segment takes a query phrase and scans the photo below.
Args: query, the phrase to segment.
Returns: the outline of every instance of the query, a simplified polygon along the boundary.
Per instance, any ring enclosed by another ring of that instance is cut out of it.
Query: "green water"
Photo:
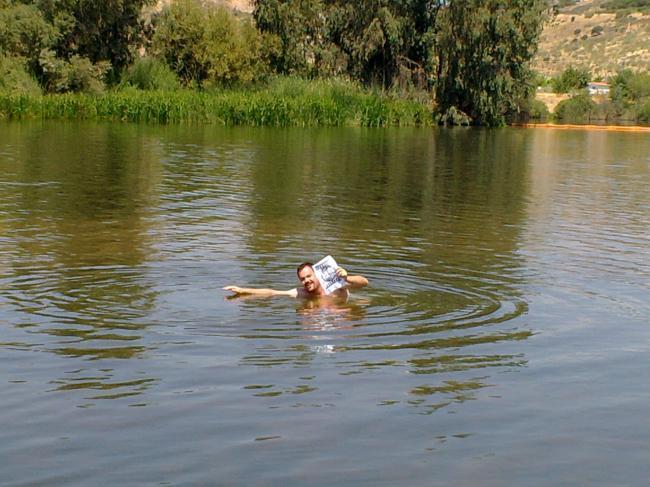
[[[641,485],[649,475],[644,447],[650,439],[647,422],[650,333],[650,135],[630,133],[536,129],[247,129],[198,126],[34,123],[0,123],[0,441],[0,473],[6,485],[170,484],[175,485]],[[290,299],[229,299],[221,287],[230,284],[288,289],[297,286],[295,266],[328,254],[351,272],[368,277],[371,286],[355,293],[347,303],[330,306]]]

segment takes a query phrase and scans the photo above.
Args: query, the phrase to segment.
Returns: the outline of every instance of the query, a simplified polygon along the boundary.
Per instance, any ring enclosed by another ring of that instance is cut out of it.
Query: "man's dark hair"
[[[300,264],[297,269],[297,274],[299,275],[302,270],[306,267],[308,267],[313,268],[313,264],[310,262],[305,262],[301,264]]]

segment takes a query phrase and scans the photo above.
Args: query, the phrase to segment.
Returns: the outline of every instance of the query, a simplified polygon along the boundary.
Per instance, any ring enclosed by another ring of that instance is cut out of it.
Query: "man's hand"
[[[243,289],[237,286],[231,285],[223,287],[223,290],[232,292],[235,294],[244,294],[245,292]]]
[[[347,284],[348,284],[350,288],[360,288],[364,287],[368,285],[368,281],[365,277],[358,275],[349,275],[347,271],[344,268],[340,267],[336,271],[337,277],[344,279]]]
[[[336,273],[337,277],[343,279],[347,282],[348,274],[348,273],[344,268],[340,267],[339,266],[336,270]]]

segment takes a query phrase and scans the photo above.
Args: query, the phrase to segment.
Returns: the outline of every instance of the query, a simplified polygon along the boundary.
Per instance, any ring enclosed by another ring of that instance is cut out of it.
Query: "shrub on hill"
[[[608,0],[601,5],[602,9],[608,12],[613,12],[617,13],[622,11],[627,12],[637,12],[650,13],[650,0]]]

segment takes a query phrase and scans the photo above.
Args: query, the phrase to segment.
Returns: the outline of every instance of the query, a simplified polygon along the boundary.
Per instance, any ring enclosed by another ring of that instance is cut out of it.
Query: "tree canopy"
[[[142,8],[146,5],[153,4],[156,0],[35,0],[34,3],[49,22],[57,28],[59,35],[54,49],[58,57],[68,59],[75,55],[87,58],[91,63],[106,62],[110,63],[112,72],[116,75],[133,60],[134,50],[138,47],[142,31],[140,23]]]
[[[309,0],[254,0],[253,22],[201,0],[175,0],[145,26],[142,15],[143,8],[157,0],[0,0],[0,55],[8,59],[14,73],[27,69],[47,92],[101,91],[105,80],[115,83],[137,57],[148,32],[147,54],[166,64],[187,85],[203,87],[215,84],[257,81],[269,71],[308,77],[344,76],[371,86],[413,88],[435,93],[435,103],[442,114],[456,114],[450,119],[470,119],[476,123],[497,125],[528,96],[531,86],[528,64],[534,54],[548,4],[547,0]],[[142,66],[137,73],[164,73],[154,63]]]
[[[274,66],[280,72],[316,75],[338,73],[369,83],[387,87],[407,81],[422,87],[435,87],[436,101],[441,111],[445,112],[452,108],[466,114],[476,122],[490,125],[503,123],[507,112],[515,109],[519,101],[527,97],[531,88],[528,64],[535,52],[547,5],[546,0],[364,0],[354,2],[339,0],[256,0],[254,14],[258,28],[278,38],[280,47]]]
[[[454,107],[469,115],[473,120],[483,124],[494,125],[503,124],[506,113],[516,109],[519,102],[527,98],[532,87],[531,83],[532,73],[529,68],[529,62],[535,53],[539,36],[541,32],[543,15],[547,8],[546,0],[453,0],[441,11],[436,27],[435,50],[435,77],[436,95],[441,113]]]
[[[403,70],[424,72],[430,59],[436,15],[444,0],[368,0],[357,2],[338,0],[256,0],[253,14],[259,28],[278,38],[279,52],[273,61],[274,68],[281,72],[312,75],[345,74],[370,84],[391,85]]]

